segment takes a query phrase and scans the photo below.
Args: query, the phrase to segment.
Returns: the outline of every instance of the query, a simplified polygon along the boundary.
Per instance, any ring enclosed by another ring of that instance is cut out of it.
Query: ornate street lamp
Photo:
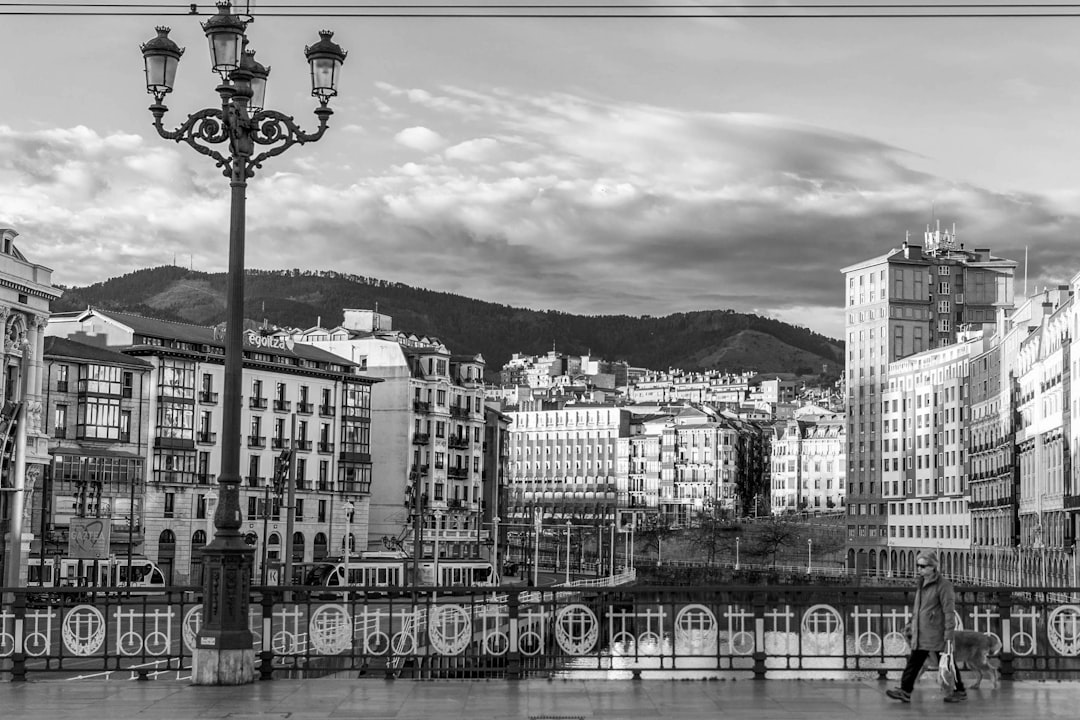
[[[331,40],[332,33],[322,30],[320,41],[304,50],[311,67],[312,95],[320,100],[315,112],[320,127],[312,134],[301,130],[290,116],[263,108],[268,70],[254,60],[254,51],[247,50],[246,22],[230,12],[231,3],[225,0],[218,3],[218,14],[202,24],[211,52],[211,69],[222,77],[217,89],[222,107],[198,110],[173,131],[164,129],[163,118],[168,109],[162,100],[174,87],[176,69],[183,50],[168,38],[169,28],[157,27],[157,36],[141,46],[146,70],[147,90],[155,99],[149,109],[160,137],[185,144],[212,158],[230,180],[231,200],[223,404],[222,464],[219,476],[220,496],[214,515],[214,539],[205,547],[206,577],[202,622],[194,655],[193,683],[209,685],[244,684],[254,680],[253,636],[247,624],[253,552],[240,535],[242,519],[239,499],[242,371],[242,342],[246,192],[247,181],[266,160],[295,145],[315,142],[324,135],[331,114],[327,101],[338,93],[336,85],[346,53]],[[228,153],[220,152],[213,146],[228,143]]]

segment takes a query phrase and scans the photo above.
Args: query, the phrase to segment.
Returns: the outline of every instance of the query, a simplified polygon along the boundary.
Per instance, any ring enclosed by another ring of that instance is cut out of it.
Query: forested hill
[[[270,271],[251,270],[246,280],[245,317],[254,321],[303,328],[315,326],[332,327],[342,322],[342,308],[375,309],[392,317],[394,329],[436,336],[454,353],[483,353],[491,370],[498,370],[514,353],[541,354],[553,348],[569,354],[584,354],[653,369],[718,369],[818,374],[827,363],[829,375],[837,373],[844,362],[841,342],[777,320],[723,310],[709,310],[658,317],[584,316],[555,311],[534,311],[363,277],[332,272]],[[199,324],[215,324],[224,320],[226,274],[207,274],[169,265],[138,271],[85,287],[64,288],[64,296],[52,305],[55,312],[83,309],[92,306]]]

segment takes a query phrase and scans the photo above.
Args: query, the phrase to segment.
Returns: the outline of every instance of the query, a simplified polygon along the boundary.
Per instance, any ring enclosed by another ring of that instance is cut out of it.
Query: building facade
[[[805,512],[841,511],[845,506],[846,474],[846,421],[843,415],[815,408],[805,410],[788,420],[775,423],[772,427],[771,460],[771,489],[769,506],[772,514]]]
[[[846,300],[846,377],[848,542],[860,572],[866,571],[871,557],[878,558],[888,542],[888,507],[883,494],[883,395],[889,381],[889,364],[920,352],[953,343],[958,329],[975,329],[993,325],[1000,310],[1012,307],[1015,262],[993,256],[988,249],[966,250],[954,232],[927,229],[922,246],[908,243],[877,257],[843,268]]]
[[[360,374],[357,365],[323,350],[244,330],[243,405],[241,434],[241,509],[245,518],[241,530],[255,551],[254,571],[258,581],[277,582],[288,552],[294,564],[341,554],[346,546],[345,527],[351,521],[351,547],[361,547],[356,538],[365,537],[372,482],[371,432],[371,386],[377,381]],[[167,583],[200,583],[202,547],[212,538],[217,474],[221,461],[222,416],[219,391],[224,381],[224,333],[218,328],[163,321],[117,312],[91,309],[55,315],[48,325],[48,335],[108,349],[148,363],[144,476],[136,479],[143,489],[138,522],[143,531],[142,552],[162,569]],[[120,382],[122,412],[124,387]]]
[[[484,360],[481,355],[455,355],[436,338],[392,330],[392,317],[368,310],[345,309],[343,325],[332,329],[314,328],[291,335],[295,341],[334,353],[362,367],[367,375],[381,381],[372,390],[372,412],[376,420],[372,442],[380,450],[377,476],[371,490],[367,547],[403,547],[421,557],[431,557],[437,545],[440,558],[476,558],[485,556],[491,519],[484,516],[484,439],[487,423],[483,384]]]
[[[18,233],[12,229],[0,227],[0,319],[3,323],[2,382],[0,386],[0,427],[3,431],[2,457],[3,471],[0,475],[0,556],[0,580],[15,585],[26,584],[28,560],[35,533],[31,513],[36,493],[49,460],[43,413],[42,389],[44,332],[52,301],[60,297],[61,292],[51,284],[51,269],[30,262],[15,244]]]

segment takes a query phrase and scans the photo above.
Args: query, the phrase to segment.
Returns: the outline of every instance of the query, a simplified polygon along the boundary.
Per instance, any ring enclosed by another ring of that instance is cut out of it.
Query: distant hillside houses
[[[486,400],[503,409],[550,409],[577,403],[648,404],[690,404],[728,411],[759,422],[790,418],[798,408],[808,404],[834,410],[842,409],[841,399],[834,386],[815,387],[791,374],[759,374],[753,371],[730,373],[717,370],[694,372],[672,369],[660,371],[631,367],[622,362],[611,362],[588,356],[567,355],[553,349],[542,355],[514,354],[497,374],[501,382],[486,386]]]

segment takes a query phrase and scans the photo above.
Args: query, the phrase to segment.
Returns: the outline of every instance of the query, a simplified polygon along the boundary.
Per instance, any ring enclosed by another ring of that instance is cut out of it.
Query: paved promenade
[[[884,693],[894,682],[777,680],[703,681],[496,680],[488,681],[336,680],[278,680],[239,687],[196,687],[180,681],[34,681],[23,683],[0,683],[0,716],[6,719],[157,720],[216,718],[243,720],[358,718],[369,720],[567,720],[598,718],[713,720],[717,718],[842,720],[848,718],[978,718],[989,720],[1076,718],[1080,704],[1080,682],[1019,682],[970,691],[966,704],[943,704],[940,691],[929,682],[921,681],[910,705],[888,699]]]

